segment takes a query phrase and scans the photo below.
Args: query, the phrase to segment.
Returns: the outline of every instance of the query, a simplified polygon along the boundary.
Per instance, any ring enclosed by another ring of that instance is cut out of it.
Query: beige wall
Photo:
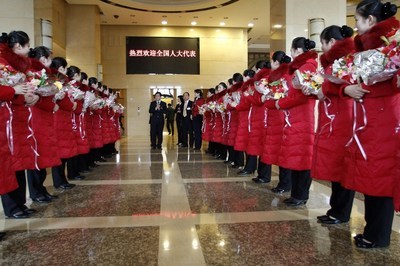
[[[31,40],[30,43],[33,47],[35,42],[34,33],[34,0],[0,0],[0,28],[1,32],[8,32],[15,30],[19,30],[23,31],[27,33]]]
[[[149,129],[148,121],[149,119],[148,108],[150,100],[150,86],[181,86],[183,91],[189,91],[193,97],[193,90],[200,87],[208,88],[213,87],[221,81],[225,81],[229,78],[236,72],[242,72],[247,66],[247,32],[243,29],[221,29],[218,33],[217,29],[211,28],[197,28],[193,31],[185,27],[169,27],[165,30],[161,27],[117,26],[101,26],[103,76],[104,83],[113,88],[127,88],[127,109],[128,135],[149,135]],[[164,36],[187,37],[200,37],[200,71],[201,75],[175,75],[171,76],[163,75],[126,75],[125,44],[125,36]]]
[[[308,28],[308,20],[315,18],[325,18],[325,26],[336,25],[345,25],[346,21],[346,0],[334,0],[336,1],[328,0],[286,0],[286,51],[290,53],[291,41],[296,37],[308,37],[308,32],[304,31]]]
[[[100,17],[98,8],[96,6],[86,5],[69,5],[68,8],[67,16],[74,19],[68,19],[66,26],[67,33],[66,42],[66,48],[67,60],[69,65],[76,65],[90,76],[97,76],[97,65],[101,63],[100,33]]]

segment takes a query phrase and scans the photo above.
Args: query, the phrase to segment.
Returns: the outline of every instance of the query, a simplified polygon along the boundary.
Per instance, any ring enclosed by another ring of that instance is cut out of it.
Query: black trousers
[[[271,178],[272,170],[272,166],[270,164],[266,164],[260,161],[259,160],[257,171],[258,175],[257,177],[262,179],[265,180],[269,180],[270,182]]]
[[[171,134],[174,135],[174,120],[166,120],[166,126],[169,133],[169,134],[173,133]]]
[[[183,139],[183,133],[182,122],[182,118],[177,118],[176,120],[176,124],[178,136],[178,143],[182,143]]]
[[[387,247],[390,243],[390,238],[392,230],[392,226],[394,214],[393,198],[385,197],[378,197],[365,195],[365,218],[366,224],[363,235],[364,235],[365,239],[374,243],[381,247]]]
[[[312,180],[310,174],[310,170],[300,170],[302,171],[296,170],[292,170],[292,176],[291,174],[292,184],[291,197],[292,197],[299,200],[308,200],[309,196],[309,189],[311,185]]]
[[[9,217],[14,214],[18,212],[20,212],[28,208],[25,206],[26,202],[26,180],[25,171],[23,170],[21,171],[17,171],[16,174],[16,178],[18,183],[18,187],[17,189],[6,194],[1,195],[1,198],[4,211],[5,215]]]
[[[29,189],[30,197],[33,199],[40,197],[44,197],[47,193],[48,194],[47,190],[43,184],[44,184],[46,177],[47,174],[46,169],[42,169],[38,170],[34,169],[36,170],[27,170],[28,187]]]
[[[84,171],[88,171],[89,169],[88,162],[88,158],[89,154],[82,154],[78,155],[78,170],[79,172]]]
[[[219,158],[225,160],[227,159],[227,155],[228,149],[227,151],[227,146],[220,143],[216,143],[216,154],[219,155]]]
[[[193,118],[193,122],[194,140],[194,145],[195,149],[201,149],[202,145],[202,131],[203,117],[202,115],[198,115]]]
[[[158,118],[156,117],[152,117],[151,120],[150,132],[151,136],[151,145],[154,149],[156,147],[161,148],[162,144],[163,137],[164,119],[163,117]]]
[[[334,217],[342,221],[349,221],[351,213],[355,192],[355,191],[347,189],[341,186],[340,182],[331,182],[331,186],[332,192],[330,199],[330,204],[331,208],[327,211],[327,215]]]
[[[254,172],[257,168],[257,156],[253,155],[247,155],[246,162],[246,164],[244,168],[244,171],[250,172]]]
[[[187,116],[182,118],[183,130],[182,142],[183,146],[186,146],[193,147],[194,140],[193,127],[193,121],[189,118],[191,117]]]
[[[288,191],[291,190],[292,186],[292,180],[291,176],[292,174],[292,170],[283,167],[279,167],[279,181],[277,187],[278,188],[283,189]]]
[[[244,166],[244,152],[242,151],[238,151],[234,150],[235,156],[235,162],[234,160],[235,165],[239,166],[240,167]]]
[[[236,155],[234,151],[233,146],[227,146],[228,155],[228,159],[227,160],[231,162],[235,162],[236,158],[235,157]]]
[[[65,167],[67,159],[61,159],[62,163],[60,166],[53,167],[52,170],[53,185],[57,188],[61,185],[67,184],[68,183],[66,178],[65,171]]]
[[[212,155],[215,155],[216,153],[216,144],[215,142],[211,142],[210,140],[208,147],[207,152]]]
[[[66,161],[67,171],[67,175],[68,179],[72,179],[75,177],[79,176],[79,157],[77,156],[73,156],[75,157],[68,158]]]

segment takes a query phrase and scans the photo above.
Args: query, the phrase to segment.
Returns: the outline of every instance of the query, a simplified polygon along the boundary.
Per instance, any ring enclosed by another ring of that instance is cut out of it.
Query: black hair
[[[261,60],[257,61],[257,62],[255,66],[256,69],[271,68],[271,65],[269,61],[265,60]]]
[[[248,77],[253,78],[255,75],[255,71],[251,69],[247,69],[243,72],[243,76],[246,77]]]
[[[101,82],[98,82],[98,88],[101,88],[103,86]]]
[[[51,54],[51,53],[50,49],[44,46],[38,46],[33,49],[31,48],[28,54],[28,57],[33,58],[39,59],[44,56],[46,58],[48,58]]]
[[[228,80],[228,84],[231,85],[233,84],[233,78],[229,78]]]
[[[341,40],[352,36],[354,32],[353,29],[345,25],[341,27],[340,27],[336,25],[333,25],[326,28],[322,31],[320,35],[320,39],[323,40],[328,41],[332,39],[332,38],[336,40]]]
[[[83,72],[81,72],[81,81],[89,79],[88,78],[88,77],[87,73]]]
[[[305,52],[309,51],[310,50],[315,48],[316,46],[315,42],[309,39],[307,39],[303,37],[298,37],[294,39],[293,39],[291,48],[293,49],[297,49],[300,48]]]
[[[98,82],[97,78],[93,77],[90,77],[88,80],[88,86],[91,87],[91,85],[98,83]]]
[[[168,103],[168,107],[172,106],[172,104],[170,103]]]
[[[183,95],[188,94],[186,95],[190,96],[190,93],[188,92],[184,92]]]
[[[51,62],[50,68],[56,69],[58,70],[61,66],[65,68],[67,66],[67,62],[65,58],[61,57],[56,57],[52,59],[52,64]]]
[[[243,82],[243,78],[242,74],[239,73],[235,73],[232,78],[234,82],[239,83],[239,82]]]
[[[106,90],[109,88],[105,85],[102,85],[103,89]]]
[[[287,56],[285,52],[281,51],[276,51],[272,56],[272,60],[275,61],[279,62],[281,64],[285,63],[289,63],[291,62],[291,58],[288,56]]]
[[[3,32],[0,38],[0,43],[5,43],[7,44],[9,48],[13,48],[15,44],[20,44],[21,46],[25,46],[30,41],[29,37],[25,32],[21,31],[13,31],[8,34]]]
[[[114,91],[114,89],[110,88],[108,88],[109,93],[115,92]]]
[[[213,94],[215,94],[215,89],[213,88],[211,88],[207,91]]]
[[[181,103],[183,103],[184,102],[183,97],[183,95],[178,95],[178,99],[179,98]]]
[[[160,97],[162,96],[161,92],[158,91],[154,94],[154,98],[158,93]]]
[[[200,97],[203,97],[203,93],[202,89],[197,89],[193,92],[198,93],[199,93]]]
[[[79,68],[75,66],[70,66],[69,68],[68,66],[67,72],[68,73],[66,73],[69,78],[72,78],[75,74],[79,74],[81,73]]]
[[[227,86],[225,82],[220,82],[217,87],[217,89],[219,85],[220,86],[224,87],[224,89],[227,89]]]
[[[356,8],[356,12],[364,18],[368,18],[370,15],[374,17],[376,17],[378,23],[379,22],[385,20],[393,16],[397,13],[397,7],[396,5],[389,2],[387,2],[384,4],[379,0],[363,0],[358,4]]]

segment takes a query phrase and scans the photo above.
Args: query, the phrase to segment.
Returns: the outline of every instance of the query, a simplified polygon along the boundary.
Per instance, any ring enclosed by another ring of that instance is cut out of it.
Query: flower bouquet
[[[198,106],[199,112],[200,115],[204,115],[204,113],[205,113],[207,108],[207,104],[202,104],[204,105]]]
[[[90,91],[87,91],[84,96],[84,98],[83,109],[85,110],[93,104],[96,99],[96,97],[94,93]]]
[[[225,112],[226,108],[225,104],[222,102],[217,102],[216,106],[216,110],[221,113]]]
[[[289,89],[287,85],[286,80],[282,79],[280,79],[273,82],[269,83],[269,87],[271,91],[267,96],[270,99],[278,100],[282,98],[285,98],[288,94]]]
[[[54,78],[50,78],[47,74],[45,69],[40,70],[42,71],[33,72],[29,72],[28,75],[28,84],[33,88],[33,92],[41,96],[50,96],[55,95],[61,91],[63,86],[61,82]]]
[[[14,70],[11,66],[7,65],[4,65],[0,66],[0,84],[6,86],[10,86],[12,87],[18,84],[24,83],[26,78],[25,74],[22,73]]]
[[[214,101],[210,101],[207,105],[207,107],[210,111],[215,112],[216,108],[216,102]]]
[[[78,85],[76,81],[74,80],[73,80],[68,83],[67,82],[66,89],[69,98],[75,100],[83,100],[86,93],[80,90]]]
[[[319,90],[320,90],[324,81],[324,79],[321,74],[308,71],[302,72],[296,69],[295,74],[295,78],[293,78],[292,82],[294,87],[300,89],[305,87],[309,90],[310,94],[317,95]]]
[[[236,91],[232,93],[232,100],[237,104],[241,103],[240,102],[241,96],[241,92],[237,91]]]
[[[106,102],[103,98],[97,97],[99,98],[96,98],[92,104],[89,106],[93,109],[101,109],[106,106]]]
[[[258,81],[254,82],[254,86],[256,90],[260,93],[264,95],[266,95],[270,94],[271,91],[268,86],[268,82],[267,79],[264,78]]]
[[[111,107],[111,105],[115,102],[116,96],[115,94],[110,94],[106,100],[104,101],[106,101],[106,105],[109,107]]]

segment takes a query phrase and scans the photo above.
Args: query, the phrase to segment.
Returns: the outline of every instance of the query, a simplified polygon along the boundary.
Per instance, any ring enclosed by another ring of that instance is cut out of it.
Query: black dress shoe
[[[330,216],[328,216],[328,218],[323,219],[319,219],[318,222],[322,224],[337,224],[344,223],[347,221],[343,221]]]
[[[355,244],[358,248],[369,249],[381,247],[374,243],[369,241],[365,239],[365,238],[362,234],[359,238],[355,239]]]
[[[52,200],[53,199],[57,199],[58,197],[59,196],[48,194],[47,194],[44,196],[48,199]]]
[[[291,191],[289,190],[276,187],[274,188],[272,188],[271,191],[275,193],[280,194]]]
[[[83,170],[79,172],[83,174],[89,173],[93,170],[87,169]]]
[[[9,217],[9,218],[22,219],[29,218],[29,215],[26,213],[22,211],[15,213],[10,216]]]
[[[252,182],[253,181],[256,183],[268,183],[272,180],[268,179],[267,179],[256,177],[257,178],[252,178]]]
[[[37,213],[37,210],[35,209],[28,208],[22,211],[29,215],[32,214]]]
[[[35,202],[42,203],[50,203],[51,201],[52,200],[47,198],[44,196],[40,196],[42,197],[33,198],[31,199]]]
[[[75,184],[67,183],[68,184],[63,184],[55,188],[60,189],[67,190],[71,189],[76,186]]]
[[[225,164],[228,164],[232,162],[228,160],[226,160],[222,162]]]
[[[246,170],[242,170],[237,173],[239,176],[244,176],[253,174],[254,173]]]
[[[6,235],[6,233],[4,232],[0,232],[0,241],[4,240],[3,239]]]
[[[297,206],[305,205],[307,202],[307,200],[301,200],[293,198],[291,198],[291,200],[287,202],[284,203],[288,206],[296,207]]]
[[[107,162],[107,160],[106,160],[102,157],[98,159],[98,162]]]
[[[234,164],[230,166],[232,167],[231,168],[235,169],[239,168],[239,165],[235,164]]]
[[[70,179],[75,180],[82,180],[86,178],[85,176],[79,175],[72,178],[68,178]]]
[[[322,216],[317,216],[317,220],[320,221],[326,220],[330,218],[329,217],[328,215],[320,215]]]

